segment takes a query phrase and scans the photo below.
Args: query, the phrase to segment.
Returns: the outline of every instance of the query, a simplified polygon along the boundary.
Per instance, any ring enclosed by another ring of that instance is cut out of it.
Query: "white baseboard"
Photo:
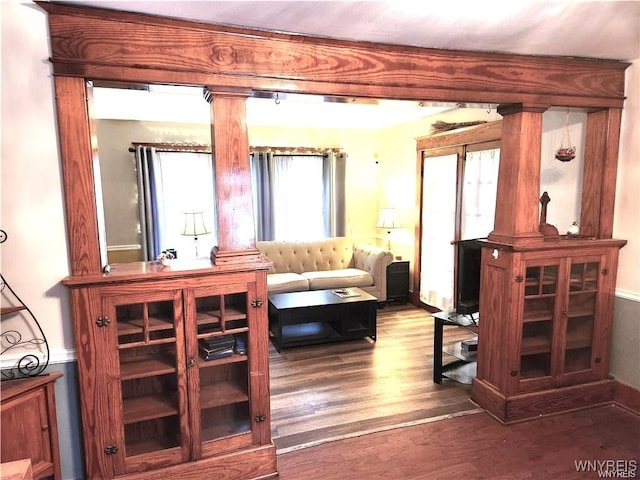
[[[49,352],[49,364],[62,364],[75,361],[76,359],[76,351],[73,349],[57,349]],[[3,354],[0,358],[0,369],[6,369],[15,367],[17,362],[25,355],[32,353],[28,350],[22,350],[15,353]],[[38,356],[37,351],[34,355]]]
[[[619,297],[624,299],[633,301],[638,302],[640,302],[640,293],[634,292],[629,291],[620,289],[616,289],[615,294],[616,297]]]

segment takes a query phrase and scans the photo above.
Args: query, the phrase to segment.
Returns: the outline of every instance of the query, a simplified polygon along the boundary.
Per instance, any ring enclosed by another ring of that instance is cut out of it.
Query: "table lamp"
[[[204,212],[200,211],[196,212],[184,212],[184,227],[181,234],[185,236],[193,236],[194,239],[196,258],[198,258],[198,236],[210,233],[205,224],[204,217]]]

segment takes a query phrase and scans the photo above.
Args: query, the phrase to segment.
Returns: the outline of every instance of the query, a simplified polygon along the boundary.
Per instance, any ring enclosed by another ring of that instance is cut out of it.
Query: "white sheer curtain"
[[[420,300],[429,305],[445,310],[453,308],[453,263],[454,251],[452,243],[455,231],[457,154],[426,158],[423,167],[422,233],[421,246],[420,287]]]
[[[500,150],[497,148],[472,152],[468,152],[465,159],[464,178],[462,197],[461,240],[486,237],[494,228],[494,223],[496,200],[498,168],[499,164]]]
[[[204,211],[205,225],[211,234],[198,237],[198,253],[207,256],[215,241],[214,190],[214,178],[212,156],[208,153],[186,152],[157,152],[157,166],[154,179],[157,191],[158,215],[157,221],[159,237],[159,245],[161,250],[172,248],[177,249],[178,259],[186,259],[195,258],[195,250],[194,237],[180,235],[184,227],[184,212]]]
[[[324,207],[323,156],[319,155],[299,156],[274,155],[273,198],[273,203],[276,207],[273,212],[274,237],[278,240],[300,240],[320,238],[325,237],[324,222]]]

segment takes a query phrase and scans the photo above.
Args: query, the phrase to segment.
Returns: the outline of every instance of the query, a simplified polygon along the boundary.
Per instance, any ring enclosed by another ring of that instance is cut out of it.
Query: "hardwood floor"
[[[584,480],[600,478],[640,478],[640,417],[615,406],[605,406],[504,426],[484,412],[410,427],[400,428],[324,444],[319,446],[278,455],[279,480],[357,480],[372,479],[409,480],[413,479],[430,480],[458,479],[473,480]],[[598,471],[611,470],[614,465],[617,469],[617,475],[600,475]],[[592,462],[580,471],[575,462]]]
[[[386,429],[401,425],[410,425],[480,411],[469,399],[470,386],[445,380],[442,385],[433,384],[432,377],[433,320],[426,312],[411,305],[389,306],[378,311],[377,342],[366,339],[333,344],[285,349],[280,353],[271,345],[270,358],[272,433],[278,454],[332,440]],[[451,342],[470,337],[469,332],[448,327],[444,337]]]
[[[278,470],[280,480],[442,479],[497,480],[581,480],[604,477],[596,470],[606,470],[617,460],[618,478],[640,478],[640,417],[615,406],[598,407],[505,426],[474,405],[468,398],[470,387],[446,380],[440,386],[432,382],[433,321],[425,312],[410,305],[389,307],[378,311],[378,341],[374,344],[366,340],[283,350],[280,354],[272,346],[270,354],[272,430],[278,453]],[[468,338],[469,332],[447,327],[444,338],[450,342]],[[579,471],[576,462],[592,462],[582,466],[589,471]]]

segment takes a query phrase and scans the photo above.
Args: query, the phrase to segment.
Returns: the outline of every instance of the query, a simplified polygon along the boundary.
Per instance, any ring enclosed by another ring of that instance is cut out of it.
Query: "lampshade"
[[[399,222],[397,210],[392,208],[382,208],[380,212],[377,224],[377,228],[385,228],[389,229],[400,228],[400,222]]]
[[[181,234],[187,236],[192,236],[197,237],[198,235],[202,235],[210,233],[205,224],[204,217],[204,212],[184,212],[184,226],[183,230]]]

